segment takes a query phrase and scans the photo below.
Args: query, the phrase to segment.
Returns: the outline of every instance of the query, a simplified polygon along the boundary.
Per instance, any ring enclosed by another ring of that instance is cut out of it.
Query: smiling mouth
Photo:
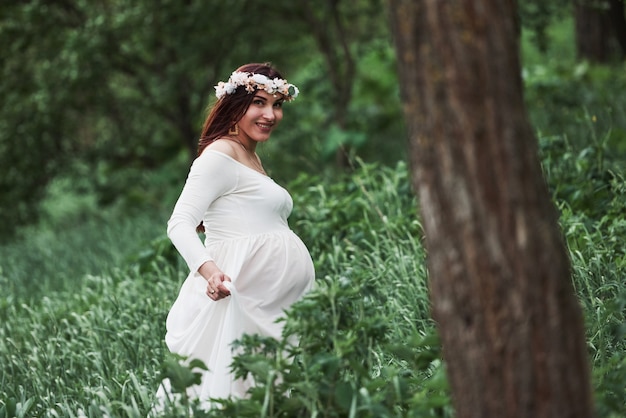
[[[274,124],[267,124],[257,123],[258,126],[263,129],[271,129],[273,125]]]

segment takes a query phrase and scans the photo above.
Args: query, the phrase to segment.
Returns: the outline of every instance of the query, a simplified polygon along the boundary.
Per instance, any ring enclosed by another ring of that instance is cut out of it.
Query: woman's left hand
[[[231,282],[231,278],[224,273],[217,267],[213,261],[210,261],[203,264],[198,271],[204,277],[207,282],[206,294],[210,298],[215,301],[222,299],[226,297],[230,296],[230,291],[224,284],[224,282]]]

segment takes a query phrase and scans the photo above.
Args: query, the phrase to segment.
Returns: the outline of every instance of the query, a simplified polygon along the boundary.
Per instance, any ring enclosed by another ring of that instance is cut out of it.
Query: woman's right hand
[[[198,271],[207,282],[206,294],[210,298],[215,301],[222,299],[226,297],[230,296],[230,292],[224,284],[225,281],[231,282],[231,278],[221,271],[213,261],[208,261],[201,265]]]

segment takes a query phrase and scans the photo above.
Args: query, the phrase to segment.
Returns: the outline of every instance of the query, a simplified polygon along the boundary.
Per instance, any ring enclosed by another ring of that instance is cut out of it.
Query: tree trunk
[[[611,17],[612,26],[615,37],[620,47],[622,59],[626,54],[626,19],[625,8],[626,2],[623,0],[609,0],[610,8],[609,12]]]
[[[588,365],[581,311],[572,286],[569,259],[558,223],[558,217],[545,184],[537,153],[537,143],[525,112],[519,55],[519,31],[515,1],[491,0],[389,0],[406,121],[409,132],[412,176],[418,194],[426,238],[433,314],[439,329],[457,417],[503,418],[588,417],[593,415]]]
[[[607,63],[626,52],[622,43],[626,42],[624,31],[624,8],[622,0],[610,0],[605,4],[583,0],[578,2],[575,7],[575,34],[577,55],[579,59],[584,59],[599,63]]]

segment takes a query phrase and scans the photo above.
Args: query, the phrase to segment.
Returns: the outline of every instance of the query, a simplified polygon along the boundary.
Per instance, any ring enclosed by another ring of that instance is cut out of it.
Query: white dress
[[[168,223],[168,236],[188,265],[191,272],[184,282],[167,318],[165,341],[171,352],[203,360],[210,370],[203,374],[202,384],[191,389],[190,396],[199,398],[206,406],[208,398],[244,397],[251,383],[234,379],[230,372],[232,358],[231,343],[246,333],[281,338],[282,323],[276,323],[286,309],[305,294],[314,281],[314,268],[309,252],[299,237],[290,230],[287,219],[294,205],[289,193],[270,178],[246,166],[223,153],[207,149],[193,163],[186,182]],[[220,269],[232,279],[231,296],[214,302],[206,295],[207,283],[197,271],[202,264],[212,259]],[[202,219],[205,230],[205,241],[203,245],[195,229]],[[166,380],[159,389],[157,398],[165,396],[169,386]]]

